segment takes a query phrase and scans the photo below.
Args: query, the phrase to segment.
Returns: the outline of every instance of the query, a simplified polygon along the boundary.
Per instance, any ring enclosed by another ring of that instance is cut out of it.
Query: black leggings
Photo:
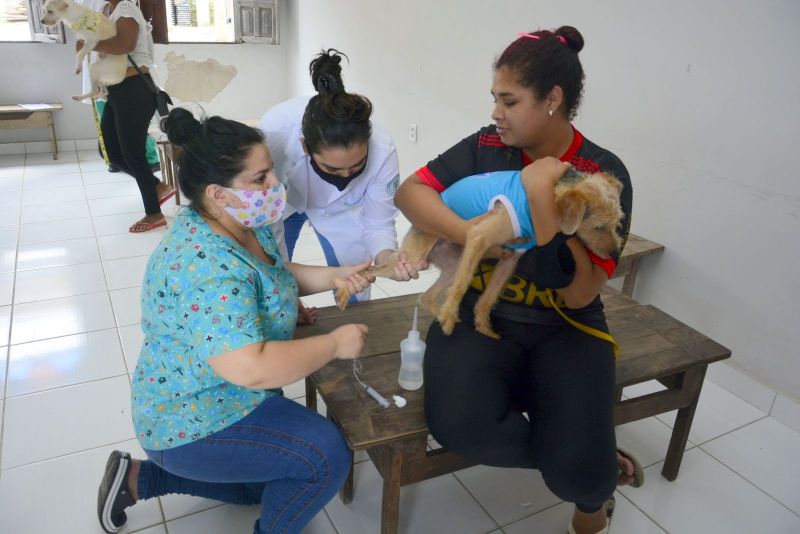
[[[478,463],[492,466],[533,468],[539,469],[548,488],[562,500],[575,503],[581,511],[588,513],[598,510],[614,492],[618,477],[613,412],[615,381],[615,364],[610,344],[584,333],[569,325],[549,326],[522,323],[493,316],[493,325],[502,339],[495,340],[474,331],[471,313],[462,306],[461,319],[450,336],[444,335],[437,321],[430,326],[424,363],[425,410],[431,434],[442,446]],[[583,322],[598,329],[608,332],[604,319]]]
[[[152,172],[146,158],[146,144],[148,128],[156,107],[154,95],[140,75],[127,78],[120,83],[108,87],[108,100],[101,119],[101,127],[109,161],[136,179],[142,198],[146,215],[161,213],[156,187],[159,181]]]

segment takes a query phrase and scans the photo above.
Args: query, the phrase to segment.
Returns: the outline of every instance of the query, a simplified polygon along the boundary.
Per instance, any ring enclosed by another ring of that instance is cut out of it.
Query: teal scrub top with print
[[[274,238],[267,226],[253,230],[266,254],[275,259],[275,266],[264,263],[233,240],[215,233],[196,210],[185,207],[149,259],[141,293],[143,342],[132,383],[132,406],[134,425],[140,444],[147,450],[161,450],[176,447],[205,437],[229,426],[247,415],[267,398],[282,391],[249,389],[229,382],[214,372],[208,363],[209,358],[258,342],[291,339],[296,325],[298,289],[295,279],[285,266]]]

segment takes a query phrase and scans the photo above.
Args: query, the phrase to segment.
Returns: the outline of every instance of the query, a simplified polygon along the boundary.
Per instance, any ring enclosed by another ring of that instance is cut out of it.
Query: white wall
[[[404,176],[489,120],[491,63],[518,31],[572,24],[582,31],[587,45],[581,56],[587,75],[586,92],[577,125],[590,139],[616,152],[626,162],[635,184],[633,230],[668,246],[665,255],[647,260],[637,283],[637,300],[654,304],[733,349],[737,366],[794,399],[800,398],[800,329],[795,315],[800,297],[800,179],[800,164],[793,151],[800,129],[800,76],[793,55],[800,47],[796,24],[800,17],[800,4],[793,0],[645,3],[628,0],[591,1],[453,0],[391,2],[368,0],[290,0],[283,3],[282,45],[179,45],[155,47],[160,61],[170,49],[199,61],[211,57],[240,70],[233,82],[204,109],[238,119],[257,118],[268,106],[288,96],[311,92],[307,63],[321,47],[338,47],[351,57],[345,68],[346,87],[371,97],[376,107],[376,118],[395,135]],[[0,102],[62,100],[66,109],[56,117],[59,139],[92,138],[94,131],[89,108],[68,100],[79,88],[78,78],[71,75],[71,46],[0,43]],[[47,139],[45,130],[0,131],[0,142]],[[409,143],[406,132],[411,121],[419,125],[417,144]]]
[[[800,128],[800,75],[794,55],[800,46],[796,25],[800,18],[800,4],[793,0],[692,2],[685,0],[663,3],[614,0],[600,4],[588,0],[558,1],[407,0],[403,2],[291,0],[288,4],[290,95],[311,92],[306,64],[321,47],[337,47],[348,54],[352,63],[344,68],[346,88],[368,95],[376,106],[376,118],[393,132],[398,145],[402,171],[405,175],[490,120],[491,62],[519,31],[570,24],[582,31],[587,45],[581,56],[587,75],[585,99],[576,125],[592,140],[616,153],[626,162],[635,185],[633,231],[667,245],[665,255],[647,260],[639,276],[636,298],[652,303],[731,348],[737,366],[795,399],[800,396],[800,330],[796,314],[800,297],[800,165],[794,151]],[[419,142],[411,145],[406,134],[410,122],[419,124]]]
[[[209,58],[213,58],[223,65],[234,65],[238,72],[229,84],[208,103],[198,103],[207,115],[217,115],[238,120],[259,119],[268,108],[288,98],[287,61],[286,47],[282,45],[230,44],[204,45],[176,44],[155,47],[156,62],[161,83],[166,82],[168,72],[164,58],[169,51],[185,56],[187,60],[204,61]],[[175,102],[180,105],[186,104]]]
[[[74,47],[71,32],[67,29],[69,42],[65,45],[34,43],[0,43],[0,70],[6,77],[0,84],[0,103],[27,103],[59,101],[64,104],[64,110],[55,114],[57,137],[61,139],[87,139],[97,137],[90,106],[72,101],[71,96],[82,94],[81,77],[71,74],[74,63]],[[168,73],[163,57],[170,51],[185,55],[186,59],[200,61],[212,58],[224,65],[234,65],[238,71],[231,83],[210,102],[201,104],[206,113],[242,120],[260,117],[266,109],[288,97],[286,45],[222,44],[173,44],[154,46],[159,77],[163,85]],[[0,130],[0,143],[10,142],[48,140],[49,132],[45,129]],[[286,15],[282,14],[282,23],[286,22]]]
[[[54,113],[56,131],[58,139],[84,139],[95,137],[91,108],[71,100],[71,95],[81,95],[81,80],[79,76],[73,76],[71,70],[74,65],[73,44],[61,45],[37,43],[0,43],[0,72],[4,73],[0,86],[0,103],[5,104],[21,103],[62,102],[64,106],[63,111]],[[34,129],[0,130],[0,142],[43,141],[49,139],[49,130],[41,128]]]

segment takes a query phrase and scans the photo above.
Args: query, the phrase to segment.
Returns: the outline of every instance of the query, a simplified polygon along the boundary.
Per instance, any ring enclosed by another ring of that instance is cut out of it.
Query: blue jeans
[[[284,236],[290,262],[293,257],[293,252],[301,230],[304,223],[308,220],[305,213],[296,212],[284,220]],[[331,267],[339,267],[340,265],[332,246],[329,241],[312,226],[319,241],[322,249],[325,256],[327,265]],[[351,296],[348,302],[351,304],[358,302],[355,296]]]
[[[308,220],[305,213],[296,212],[284,220],[284,231],[285,239],[290,261],[293,256],[293,252],[301,230],[304,223]],[[329,241],[312,226],[323,250],[328,266],[335,267],[341,266],[333,249]]]
[[[267,399],[249,415],[228,427],[201,440],[170,449],[155,451],[146,450],[149,460],[142,461],[137,484],[139,498],[144,499],[175,493],[193,495],[241,505],[261,504],[261,514],[254,526],[254,533],[299,533],[335,495],[348,475],[352,460],[352,453],[336,426],[324,417],[283,396],[274,396]]]

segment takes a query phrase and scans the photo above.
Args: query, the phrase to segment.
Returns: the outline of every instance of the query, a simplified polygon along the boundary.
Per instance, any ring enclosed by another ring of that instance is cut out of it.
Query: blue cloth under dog
[[[536,243],[527,196],[521,180],[521,171],[516,171],[499,171],[470,176],[459,180],[442,192],[441,197],[447,206],[463,219],[470,219],[483,214],[492,209],[497,201],[503,202],[509,214],[513,226],[515,237],[526,237],[530,239],[526,242],[506,246],[522,251],[535,247]]]

